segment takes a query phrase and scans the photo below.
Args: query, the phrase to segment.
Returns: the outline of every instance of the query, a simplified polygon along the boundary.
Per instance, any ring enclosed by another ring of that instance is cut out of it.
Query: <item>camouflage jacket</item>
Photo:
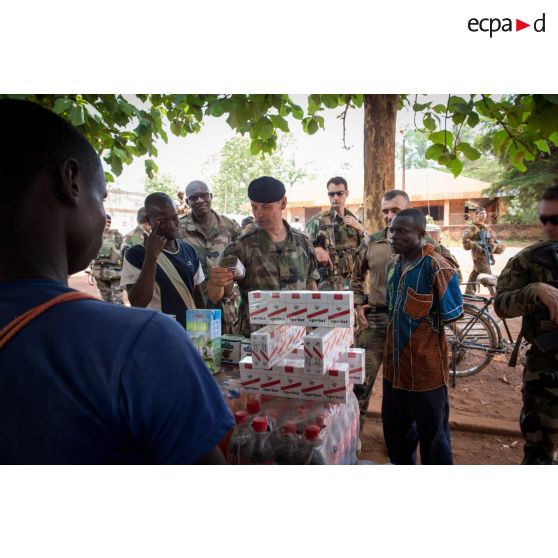
[[[494,305],[496,313],[503,318],[523,317],[522,328],[523,335],[529,342],[533,342],[538,336],[558,328],[550,319],[548,308],[540,302],[536,293],[537,283],[542,282],[558,286],[558,266],[552,261],[550,248],[558,249],[558,243],[549,241],[539,241],[527,247],[510,259],[498,279],[496,289],[496,295]]]
[[[143,244],[145,232],[141,225],[138,224],[135,229],[129,232],[123,237],[122,246],[122,253],[124,254],[127,249],[135,245],[139,244]]]
[[[482,248],[476,244],[480,242],[480,230],[486,230],[488,243],[492,247],[493,253],[497,243],[496,237],[493,233],[486,225],[478,223],[474,223],[465,230],[462,241],[465,250],[472,250],[472,255],[473,259],[485,259],[485,254]]]
[[[92,267],[107,266],[122,267],[122,262],[121,249],[123,240],[121,234],[115,229],[110,229],[107,234],[103,234],[102,244],[98,254],[91,264]]]
[[[361,243],[357,252],[349,288],[354,292],[354,302],[355,306],[364,304],[366,285],[369,285],[368,303],[375,306],[384,307],[386,303],[387,277],[387,266],[393,255],[392,250],[387,238],[387,228],[370,235],[368,242]],[[438,244],[429,236],[424,236],[424,243],[434,245],[434,251],[443,256],[456,271],[459,281],[461,276],[457,261],[446,247]],[[368,279],[367,272],[371,272]]]
[[[242,235],[224,251],[224,256],[236,255],[246,268],[246,272],[244,278],[238,281],[242,299],[240,333],[250,335],[250,330],[248,318],[248,292],[254,290],[306,290],[308,281],[316,281],[320,278],[317,269],[317,262],[313,246],[305,234],[292,230],[288,223],[283,219],[283,223],[287,231],[287,238],[285,242],[278,245],[272,241],[267,232],[258,228]]]
[[[323,282],[330,286],[333,276],[341,276],[348,287],[354,264],[355,255],[364,235],[352,227],[345,224],[343,218],[339,215],[333,218],[329,209],[316,214],[306,225],[305,230],[314,246],[319,246],[328,251],[334,266],[333,270],[319,266],[319,272]],[[345,208],[345,216],[357,217]]]
[[[195,219],[192,212],[180,218],[180,238],[194,247],[200,260],[205,276],[208,277],[208,268],[218,265],[226,247],[238,238],[241,234],[240,226],[233,220],[223,215],[219,215],[212,210],[215,226],[210,229],[207,235],[199,224]]]

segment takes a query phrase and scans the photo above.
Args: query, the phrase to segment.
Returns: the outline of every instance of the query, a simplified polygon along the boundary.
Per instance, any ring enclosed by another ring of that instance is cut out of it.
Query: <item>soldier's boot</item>
[[[476,288],[477,288],[475,283],[477,278],[479,274],[479,272],[477,268],[476,263],[474,263],[474,267],[469,276],[466,287],[465,294],[472,295],[476,294]]]

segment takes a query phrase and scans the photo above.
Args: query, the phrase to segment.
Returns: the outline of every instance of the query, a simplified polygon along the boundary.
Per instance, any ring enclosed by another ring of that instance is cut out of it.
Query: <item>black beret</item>
[[[280,181],[272,177],[262,176],[252,181],[248,187],[248,196],[251,201],[262,203],[272,203],[280,200],[285,196],[286,192],[284,184]]]

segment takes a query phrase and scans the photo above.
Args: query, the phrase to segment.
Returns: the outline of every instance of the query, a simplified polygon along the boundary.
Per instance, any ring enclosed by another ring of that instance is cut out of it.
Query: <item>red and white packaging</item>
[[[325,377],[324,398],[330,402],[347,404],[348,399],[348,392],[350,391],[349,372],[349,366],[345,363],[338,363],[330,368]]]
[[[285,324],[288,312],[288,293],[283,291],[271,291],[267,294],[269,295],[267,311],[267,323],[272,324]]]
[[[293,365],[285,364],[283,370],[280,374],[281,397],[298,399],[302,399],[302,379],[304,368],[304,362],[301,360],[297,361],[293,361]]]
[[[307,325],[308,305],[308,297],[311,293],[308,291],[285,291],[284,293],[287,303],[287,308],[286,323],[293,325]]]
[[[273,373],[269,372],[260,372],[261,378],[261,391],[262,395],[269,395],[279,397],[281,393],[281,385],[280,374]]]
[[[354,328],[354,299],[352,291],[346,291],[342,292],[329,292],[330,303],[329,305],[328,324],[329,327],[335,327]]]
[[[255,393],[261,393],[261,373],[253,369],[252,366],[251,357],[246,357],[239,362],[240,378],[241,388],[243,391]]]
[[[339,358],[342,353],[346,352],[353,342],[353,330],[349,328],[319,328],[306,335],[304,339],[305,361],[306,371],[311,373],[324,374]]]
[[[318,327],[327,325],[328,321],[329,307],[329,295],[327,292],[311,291],[307,298],[307,307],[308,311],[307,316],[307,325],[313,327]]]
[[[349,377],[351,382],[355,384],[363,384],[365,379],[365,349],[359,348],[350,348],[347,352],[342,354],[339,359],[339,362],[348,364],[349,368]]]
[[[249,311],[249,318],[250,324],[267,324],[267,315],[269,296],[269,291],[252,291],[248,293]]]
[[[251,337],[252,351],[252,361],[254,365],[260,368],[270,368],[284,358],[296,347],[301,344],[307,329],[303,326],[277,325],[268,325],[252,333]]]
[[[308,400],[321,401],[324,396],[324,389],[327,377],[322,374],[316,374],[305,372],[302,376],[302,398]]]

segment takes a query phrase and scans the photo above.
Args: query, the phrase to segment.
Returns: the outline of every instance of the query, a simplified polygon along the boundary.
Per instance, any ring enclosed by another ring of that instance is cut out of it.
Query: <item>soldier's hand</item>
[[[550,285],[543,283],[538,283],[537,294],[541,302],[549,309],[550,316],[550,320],[558,324],[558,289]]]
[[[369,305],[361,305],[356,307],[357,315],[357,320],[359,324],[360,327],[365,328],[369,326],[368,320],[367,319],[365,315],[365,311],[372,307]]]
[[[344,218],[344,223],[349,226],[353,227],[355,229],[359,232],[364,232],[364,228],[354,216],[346,215]]]
[[[157,221],[151,232],[151,233],[148,237],[144,236],[144,241],[146,256],[151,258],[156,259],[162,251],[167,241],[166,237],[158,234],[159,226],[159,221]]]
[[[220,266],[216,266],[209,269],[209,277],[208,282],[211,286],[216,287],[225,287],[232,283],[234,279],[234,275],[233,271],[228,268],[218,267]]]
[[[316,256],[319,263],[328,267],[333,268],[333,264],[330,257],[329,253],[324,249],[320,247],[315,247]]]

